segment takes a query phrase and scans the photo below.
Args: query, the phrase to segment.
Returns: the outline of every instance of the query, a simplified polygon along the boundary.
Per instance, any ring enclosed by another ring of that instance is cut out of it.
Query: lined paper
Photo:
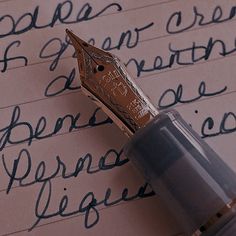
[[[236,170],[235,154],[236,108],[236,86],[235,79],[236,69],[234,59],[236,49],[235,42],[236,6],[233,0],[222,1],[152,0],[82,1],[41,0],[1,0],[0,5],[0,68],[1,72],[0,81],[0,210],[0,236],[7,235],[151,235],[169,236],[181,235],[181,229],[163,204],[128,160],[123,154],[122,147],[128,140],[109,118],[80,91],[79,76],[72,46],[64,30],[68,28],[85,40],[115,54],[121,58],[136,81],[157,107],[161,109],[176,108],[184,118],[231,167]]]

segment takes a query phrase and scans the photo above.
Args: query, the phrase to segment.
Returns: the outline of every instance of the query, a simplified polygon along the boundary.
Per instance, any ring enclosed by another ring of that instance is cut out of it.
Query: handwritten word
[[[106,38],[102,40],[102,44],[98,47],[101,48],[107,51],[113,50],[115,49],[120,50],[122,46],[124,46],[128,48],[133,48],[137,46],[140,40],[141,34],[154,25],[154,23],[152,22],[140,27],[135,27],[133,30],[129,29],[128,30],[121,33],[117,40],[112,39],[110,36],[104,37]],[[66,34],[64,42],[62,39],[58,38],[53,38],[47,41],[44,45],[40,51],[39,56],[39,58],[44,59],[53,59],[49,67],[50,71],[51,71],[55,70],[59,62],[59,61],[65,53],[66,51],[72,43],[67,35]],[[90,38],[88,41],[89,44],[93,45],[97,44],[95,38]],[[76,57],[75,52],[73,55],[74,59]],[[52,51],[51,48],[55,48],[55,51]]]
[[[47,86],[44,94],[46,97],[50,97],[58,95],[64,92],[65,91],[69,90],[71,91],[80,89],[80,86],[76,85],[73,86],[74,81],[75,83],[76,73],[75,68],[73,68],[69,75],[70,76],[62,75],[57,77],[50,82]],[[57,88],[57,87],[57,82],[59,86],[59,88]],[[62,86],[59,85],[62,84]]]
[[[235,42],[233,42],[231,48],[222,40],[218,39],[214,39],[211,37],[208,41],[206,46],[204,45],[197,45],[196,42],[193,42],[191,47],[187,47],[182,49],[174,49],[171,43],[169,45],[169,50],[170,54],[168,58],[167,57],[167,62],[164,62],[164,59],[159,55],[155,57],[152,67],[147,67],[145,59],[138,60],[134,58],[129,59],[125,66],[130,66],[131,62],[135,65],[137,72],[137,77],[140,77],[144,73],[149,73],[155,71],[159,71],[171,68],[175,65],[179,65],[184,66],[189,65],[193,65],[198,62],[203,61],[207,61],[212,55],[214,51],[219,55],[223,57],[232,54],[236,51],[236,47]]]
[[[129,192],[131,191],[127,188],[124,188],[122,192],[120,197],[114,200],[114,196],[112,196],[112,190],[109,186],[106,190],[103,199],[99,201],[95,195],[92,191],[85,194],[81,201],[77,204],[78,206],[76,209],[68,211],[69,205],[69,199],[68,195],[64,194],[61,198],[59,205],[54,213],[51,209],[49,213],[49,208],[52,208],[51,205],[54,205],[52,198],[52,185],[50,181],[46,181],[42,186],[38,195],[35,207],[35,216],[38,218],[28,231],[30,231],[36,227],[42,219],[49,219],[58,216],[60,216],[64,218],[69,217],[80,214],[84,214],[84,228],[91,228],[96,225],[99,221],[100,217],[100,213],[97,207],[100,206],[109,207],[118,204],[122,202],[128,202],[137,199],[150,197],[156,194],[150,189],[148,184],[144,184],[144,185],[138,188],[137,193],[131,195]]]
[[[236,132],[236,114],[232,112],[227,112],[226,114],[225,112],[220,122],[219,128],[217,127],[216,127],[214,119],[211,117],[207,117],[203,122],[201,129],[201,134],[203,138],[210,137],[219,136],[217,135],[227,134],[231,133]],[[216,130],[218,131],[213,131],[214,128],[218,129]]]
[[[106,37],[103,42],[101,48],[108,51],[116,49],[120,50],[122,46],[126,46],[128,48],[133,48],[137,46],[139,41],[140,41],[140,34],[153,26],[154,24],[155,23],[151,22],[142,27],[138,28],[136,27],[132,32],[130,29],[125,32],[122,32],[117,42],[112,47],[112,41],[111,37]]]
[[[19,56],[9,57],[9,54],[15,53],[15,47],[19,47],[21,43],[21,41],[17,40],[9,44],[4,51],[3,57],[4,58],[0,60],[0,64],[4,65],[3,66],[1,70],[1,72],[5,72],[8,68],[8,63],[11,61],[16,61],[14,60],[22,61],[24,66],[27,66],[28,64],[28,59],[24,56]]]
[[[67,217],[79,214],[84,214],[84,224],[85,228],[91,228],[99,222],[100,214],[97,207],[101,205],[107,207],[118,204],[123,201],[131,201],[140,198],[152,197],[155,194],[152,190],[148,189],[148,184],[144,184],[143,186],[139,187],[136,193],[132,195],[129,195],[129,189],[125,188],[122,190],[121,197],[111,200],[112,192],[111,188],[108,187],[105,192],[103,200],[98,201],[93,192],[86,193],[78,205],[77,209],[68,211],[67,207],[69,204],[69,197],[64,194],[61,198],[59,206],[57,211],[49,213],[48,209],[52,209],[49,204],[53,204],[52,195],[53,189],[52,180],[59,175],[64,179],[73,178],[77,177],[81,171],[85,170],[87,174],[94,174],[101,171],[106,171],[127,164],[128,160],[127,158],[123,159],[121,157],[122,151],[117,151],[113,149],[108,150],[105,155],[100,157],[97,167],[92,167],[93,156],[89,153],[78,159],[72,172],[68,172],[66,164],[62,161],[60,157],[56,155],[56,163],[55,170],[50,174],[44,174],[49,172],[45,162],[41,161],[36,167],[33,181],[27,181],[27,177],[32,176],[32,158],[29,151],[26,149],[22,149],[19,153],[18,157],[13,161],[11,168],[8,168],[6,163],[4,153],[2,156],[3,167],[9,178],[8,186],[6,192],[8,195],[16,181],[20,187],[25,187],[39,183],[42,183],[36,202],[35,209],[35,215],[37,219],[29,229],[29,231],[34,229],[42,219],[48,219],[56,216]],[[93,217],[90,217],[92,213]]]
[[[183,99],[183,91],[184,93],[183,85],[181,84],[179,84],[176,90],[170,88],[164,91],[160,97],[158,103],[159,108],[167,108],[175,105],[179,103],[184,104],[193,102],[198,100],[202,98],[203,97],[210,97],[215,96],[224,92],[227,90],[227,86],[215,92],[207,92],[206,89],[206,83],[203,81],[202,80],[198,88],[198,96],[188,99]],[[166,99],[169,102],[165,102]]]
[[[65,163],[61,160],[60,156],[56,156],[55,165],[55,171],[54,169],[50,175],[45,173],[49,173],[46,161],[40,161],[39,164],[32,164],[32,160],[35,160],[31,156],[30,152],[26,149],[22,149],[17,157],[13,162],[11,168],[7,167],[4,154],[2,154],[2,160],[4,169],[8,176],[9,180],[6,192],[8,195],[11,190],[14,183],[17,182],[19,187],[25,187],[33,185],[39,183],[43,183],[47,181],[52,180],[59,176],[63,179],[76,178],[83,170],[88,174],[93,174],[97,173],[101,171],[106,171],[118,167],[125,165],[129,161],[126,157],[125,159],[121,157],[123,150],[117,151],[114,149],[109,149],[104,155],[99,158],[97,168],[93,162],[93,157],[91,153],[87,153],[82,157],[78,158],[75,165],[74,170],[70,172],[67,170],[68,168]],[[28,178],[32,173],[32,166],[36,167],[34,175],[33,174],[34,178],[31,182]]]
[[[113,3],[109,4],[101,9],[101,10],[96,13],[92,6],[88,3],[83,4],[80,8],[76,10],[72,1],[68,0],[61,3],[58,3],[51,18],[48,23],[43,25],[38,23],[40,16],[40,6],[36,6],[32,12],[27,12],[22,15],[17,19],[14,19],[14,17],[8,14],[0,16],[0,27],[3,31],[0,34],[0,38],[6,37],[10,35],[17,35],[25,33],[33,29],[42,29],[46,28],[53,27],[58,23],[65,24],[73,24],[94,19],[98,17],[108,10],[108,9],[113,8],[117,11],[121,11],[122,9],[121,5],[117,3]],[[71,19],[73,15],[75,19]]]
[[[196,26],[200,26],[200,27],[209,25],[213,24],[217,24],[229,21],[236,17],[236,6],[233,6],[230,10],[229,14],[225,17],[223,15],[223,11],[221,6],[216,6],[213,11],[210,20],[207,20],[205,16],[203,14],[199,13],[199,11],[195,5],[193,8],[193,19],[189,25],[183,20],[182,13],[181,11],[177,11],[173,13],[167,21],[166,30],[169,34],[174,34],[183,32],[192,28]]]
[[[59,61],[67,49],[68,49],[69,45],[72,45],[72,43],[70,40],[68,35],[66,35],[65,38],[64,42],[59,38],[53,38],[47,41],[42,48],[39,53],[39,58],[46,59],[53,59],[49,67],[50,71],[54,71],[56,68],[59,62]],[[57,49],[53,52],[51,52],[50,48],[56,48]],[[74,52],[73,57],[74,58],[76,58],[76,54]],[[48,53],[48,49],[49,51],[51,53]]]
[[[40,140],[48,138],[53,136],[59,133],[65,125],[65,121],[67,121],[71,124],[68,127],[68,132],[70,132],[84,128],[89,127],[93,127],[112,123],[112,120],[110,118],[106,118],[100,121],[97,121],[97,115],[100,110],[98,107],[93,113],[85,124],[79,125],[78,123],[81,117],[81,113],[79,112],[75,115],[70,114],[66,114],[65,116],[57,118],[56,122],[51,129],[51,131],[46,133],[46,130],[48,130],[48,122],[46,117],[42,116],[38,119],[35,127],[27,121],[20,121],[21,115],[21,110],[19,106],[15,106],[9,123],[6,127],[0,129],[0,152],[4,149],[7,144],[12,145],[26,142],[30,146],[33,140]],[[21,132],[21,136],[17,138],[13,136],[15,131],[20,129],[26,132]]]

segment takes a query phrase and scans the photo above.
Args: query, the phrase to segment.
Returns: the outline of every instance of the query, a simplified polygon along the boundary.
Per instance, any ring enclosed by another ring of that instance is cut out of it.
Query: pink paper
[[[151,235],[168,236],[181,235],[181,229],[167,209],[146,183],[122,152],[122,148],[128,140],[101,110],[81,93],[76,59],[72,58],[74,51],[65,34],[65,29],[69,28],[84,39],[119,56],[126,64],[129,71],[156,106],[162,109],[175,107],[192,126],[221,156],[232,168],[236,171],[235,152],[236,111],[235,54],[235,35],[236,17],[233,0],[221,1],[149,0],[115,1],[83,1],[9,0],[0,2],[0,95],[0,210],[0,235]]]

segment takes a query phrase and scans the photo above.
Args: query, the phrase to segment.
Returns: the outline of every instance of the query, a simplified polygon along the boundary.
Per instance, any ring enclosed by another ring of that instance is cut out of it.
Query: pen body
[[[234,207],[236,196],[236,175],[224,162],[199,136],[181,117],[175,110],[170,110],[161,113],[157,116],[144,128],[136,132],[134,136],[124,149],[127,156],[141,172],[145,178],[151,185],[153,189],[163,200],[183,226],[186,235],[202,235],[206,236],[217,235],[231,236],[236,235],[235,212]]]

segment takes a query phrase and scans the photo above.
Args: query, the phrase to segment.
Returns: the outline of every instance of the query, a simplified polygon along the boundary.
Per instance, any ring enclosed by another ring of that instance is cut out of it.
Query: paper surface
[[[74,50],[65,34],[65,28],[71,29],[83,39],[115,54],[123,60],[136,81],[157,107],[164,108],[176,108],[188,122],[235,171],[236,169],[235,153],[236,109],[236,84],[235,47],[236,6],[233,0],[196,1],[178,0],[167,1],[155,0],[80,1],[32,0],[1,0],[0,5],[0,68],[1,72],[0,85],[0,159],[0,236],[7,235],[151,235],[169,236],[179,235],[181,230],[157,196],[153,196],[151,189],[147,187],[145,182],[122,153],[122,147],[128,140],[102,111],[80,92],[77,63],[73,56]]]

